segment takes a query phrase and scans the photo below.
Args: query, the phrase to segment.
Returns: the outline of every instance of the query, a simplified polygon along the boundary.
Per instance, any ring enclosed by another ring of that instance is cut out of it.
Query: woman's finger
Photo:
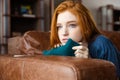
[[[88,58],[88,55],[84,55],[79,53],[74,55],[76,56],[74,57],[81,58]]]
[[[85,46],[75,46],[71,48],[74,50],[79,50],[79,49],[84,51],[87,50],[88,52],[88,48]]]
[[[88,55],[88,50],[84,51],[80,50],[76,50],[74,54],[78,54],[79,53],[84,55]]]

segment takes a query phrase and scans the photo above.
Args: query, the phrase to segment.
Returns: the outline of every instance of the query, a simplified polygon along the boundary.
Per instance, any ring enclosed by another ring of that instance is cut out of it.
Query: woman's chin
[[[62,45],[65,45],[67,43],[62,43]]]

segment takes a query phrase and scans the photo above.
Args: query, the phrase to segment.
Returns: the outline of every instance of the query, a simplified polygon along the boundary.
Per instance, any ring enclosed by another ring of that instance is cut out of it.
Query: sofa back
[[[39,48],[42,50],[48,49],[50,42],[50,32],[42,32],[32,31],[28,31],[27,34],[28,35],[34,38],[38,41],[39,41],[42,46]],[[101,31],[101,33],[111,40],[115,46],[116,46],[119,51],[120,51],[120,32],[118,31]]]
[[[25,48],[24,47],[23,39],[24,37],[24,41],[25,39],[28,44],[30,43],[31,46],[34,46],[34,48],[42,50],[45,50],[49,48],[50,42],[50,32],[45,32],[33,31],[29,31],[27,32],[22,36],[13,37],[8,39],[8,54],[25,54],[20,50]],[[38,43],[39,41],[39,45]],[[21,45],[22,43],[22,47]]]
[[[38,42],[39,42],[39,46],[38,46],[40,50],[44,50],[49,48],[50,42],[50,32],[45,32],[33,31],[29,31],[25,33],[23,37],[25,37],[27,40],[27,38],[33,40],[31,42],[35,41]],[[34,42],[34,44],[35,44],[35,43]]]
[[[31,37],[38,42],[40,42],[40,46],[36,46],[40,48],[37,49],[45,50],[49,48],[50,42],[50,32],[43,32],[33,31],[30,31],[26,32],[24,36],[27,36]],[[19,48],[17,48],[20,43],[21,39],[21,37],[12,37],[14,38],[9,38],[8,41],[8,53],[11,54],[21,54],[21,52],[17,49]],[[115,45],[120,52],[120,32],[114,31],[101,31],[103,35],[104,35],[110,39],[113,43],[114,45],[115,43]]]

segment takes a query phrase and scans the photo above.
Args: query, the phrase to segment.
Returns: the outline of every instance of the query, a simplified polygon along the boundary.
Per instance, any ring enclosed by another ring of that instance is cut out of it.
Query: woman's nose
[[[66,36],[68,35],[68,31],[67,28],[64,28],[62,32],[63,35]]]

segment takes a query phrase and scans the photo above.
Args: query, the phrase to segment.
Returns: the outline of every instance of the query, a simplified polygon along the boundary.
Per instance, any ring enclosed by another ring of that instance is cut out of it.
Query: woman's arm
[[[101,35],[102,36],[98,36],[93,42],[89,43],[88,48],[89,46],[89,52],[91,57],[94,58],[102,59],[107,60],[113,63],[116,67],[117,71],[117,74],[120,78],[120,51],[117,50],[117,49],[111,41],[105,37]]]

